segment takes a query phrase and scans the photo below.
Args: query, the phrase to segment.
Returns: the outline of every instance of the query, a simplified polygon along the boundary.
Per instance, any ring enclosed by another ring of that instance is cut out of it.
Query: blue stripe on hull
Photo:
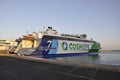
[[[63,57],[76,56],[84,56],[93,55],[97,55],[99,53],[97,52],[94,52],[90,53],[73,53],[61,54],[63,53],[59,54],[43,54],[39,56],[46,57]]]
[[[45,58],[56,57],[63,57],[76,56],[90,56],[88,55],[92,56],[90,55],[94,56],[92,55],[98,55],[99,52],[89,52],[85,53],[70,53],[62,54],[64,53],[58,54],[39,54],[41,53],[34,54],[30,54],[25,56],[32,56]]]

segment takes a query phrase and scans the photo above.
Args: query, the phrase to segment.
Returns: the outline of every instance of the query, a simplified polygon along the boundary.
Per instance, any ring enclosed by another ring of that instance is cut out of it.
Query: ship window
[[[3,43],[6,44],[11,44],[9,43]]]
[[[74,41],[87,42],[93,42],[95,41],[87,40],[83,40],[71,38],[62,37],[56,36],[46,36],[48,35],[44,36],[43,38],[47,38],[49,40],[56,39],[61,40],[65,40]]]
[[[0,46],[4,46],[2,45],[0,45]]]

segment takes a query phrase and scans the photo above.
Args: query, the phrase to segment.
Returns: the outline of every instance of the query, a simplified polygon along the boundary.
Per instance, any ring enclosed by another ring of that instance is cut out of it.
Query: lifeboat
[[[33,35],[29,34],[30,35],[25,35],[24,38],[29,39],[34,38]]]

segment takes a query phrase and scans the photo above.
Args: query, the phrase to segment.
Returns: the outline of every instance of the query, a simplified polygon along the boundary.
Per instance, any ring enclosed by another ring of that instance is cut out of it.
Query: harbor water
[[[120,66],[120,51],[108,51],[106,52],[99,52],[99,54],[97,55],[83,56],[76,56],[62,57],[51,57],[48,59],[57,60],[70,61],[71,62],[78,63],[78,64],[82,62],[82,63],[86,62],[84,63],[89,63],[100,64],[113,65]]]

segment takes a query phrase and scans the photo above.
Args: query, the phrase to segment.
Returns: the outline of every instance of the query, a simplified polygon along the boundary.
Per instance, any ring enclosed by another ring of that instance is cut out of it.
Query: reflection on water
[[[79,63],[78,64],[82,62],[83,63],[84,62],[91,63],[102,64],[115,65],[120,65],[120,51],[113,51],[109,52],[101,52],[97,55],[85,56],[77,56],[63,57],[59,57],[49,58],[52,59],[57,60],[70,61],[75,63]]]

